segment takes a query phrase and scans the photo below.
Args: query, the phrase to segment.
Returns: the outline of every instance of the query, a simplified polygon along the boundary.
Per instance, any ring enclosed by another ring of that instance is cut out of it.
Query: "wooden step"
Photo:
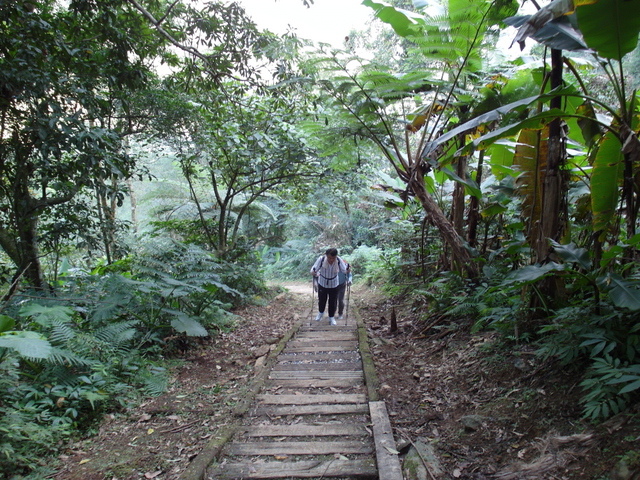
[[[286,364],[278,364],[273,367],[272,371],[310,372],[323,371],[362,371],[362,365],[360,361],[352,361],[350,362],[313,363],[297,364],[288,363]]]
[[[285,348],[283,353],[312,353],[335,352],[356,352],[357,348],[355,344],[331,345],[325,345],[321,346],[301,344],[295,345],[290,344]]]
[[[342,441],[284,441],[278,442],[272,441],[232,443],[225,448],[226,453],[233,455],[257,456],[268,455],[306,455],[355,454],[370,454],[374,452],[373,446],[369,441],[347,440]]]
[[[289,370],[285,371],[277,371],[273,370],[269,376],[270,379],[320,379],[343,378],[363,378],[363,371],[321,371],[311,372],[307,371],[305,372],[293,371]]]
[[[290,354],[284,352],[277,357],[277,362],[281,364],[294,362],[307,363],[326,361],[325,362],[342,360],[347,361],[356,361],[361,359],[360,354],[356,351],[344,351],[342,352],[321,353],[317,352],[309,352]]]
[[[355,331],[343,331],[337,332],[329,331],[325,332],[311,331],[306,332],[299,332],[294,338],[294,340],[312,341],[321,340],[354,340],[358,337]]]
[[[244,427],[240,429],[246,437],[295,437],[300,436],[304,437],[327,436],[366,436],[372,434],[364,425],[354,424],[324,424],[320,425],[302,424],[295,424],[291,425],[255,425]]]
[[[260,463],[229,463],[221,465],[214,465],[208,469],[207,480],[267,479],[290,478],[325,478],[348,477],[368,479],[377,479],[377,468],[373,459],[359,460],[349,460],[334,459],[325,461],[318,461],[314,460],[293,462],[287,461],[275,461]]]
[[[262,394],[257,396],[257,402],[260,404],[285,405],[300,405],[323,404],[349,404],[366,403],[367,399],[365,394],[330,394],[308,395],[292,395]]]
[[[332,415],[355,414],[369,414],[369,404],[363,403],[364,404],[328,405],[319,404],[315,405],[288,405],[284,406],[274,405],[261,405],[255,408],[256,415],[272,417],[277,417],[291,415]]]
[[[321,340],[307,341],[303,339],[299,340],[295,339],[287,343],[287,348],[319,347],[323,347],[328,349],[349,347],[350,350],[357,350],[357,342],[354,340]]]
[[[281,386],[287,388],[316,388],[329,387],[344,388],[355,387],[364,385],[364,381],[362,376],[357,377],[335,378],[326,379],[312,378],[285,378],[270,380],[267,382],[267,386],[270,387]]]

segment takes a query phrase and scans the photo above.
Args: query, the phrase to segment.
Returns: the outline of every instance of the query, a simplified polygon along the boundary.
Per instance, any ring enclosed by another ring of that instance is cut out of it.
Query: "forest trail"
[[[599,428],[581,422],[579,404],[580,390],[571,370],[539,361],[527,343],[505,349],[494,332],[472,333],[457,325],[431,325],[427,331],[420,317],[429,307],[419,303],[395,303],[373,287],[355,284],[351,293],[349,316],[366,324],[366,333],[355,324],[346,329],[313,324],[311,283],[281,284],[268,296],[235,311],[237,327],[205,339],[194,339],[187,350],[176,353],[177,364],[165,394],[105,415],[93,434],[68,444],[59,457],[54,480],[210,480],[218,477],[214,469],[250,459],[252,466],[278,462],[329,462],[338,467],[345,459],[367,462],[375,458],[373,453],[325,453],[311,460],[306,453],[241,454],[248,448],[269,448],[276,443],[299,449],[305,446],[298,442],[319,442],[336,451],[335,442],[350,441],[349,448],[374,448],[372,422],[365,408],[361,413],[287,413],[282,410],[295,407],[282,402],[295,396],[328,395],[350,401],[341,403],[355,409],[363,399],[347,395],[366,395],[366,401],[385,401],[403,469],[407,469],[411,456],[420,465],[428,458],[430,478],[480,480],[493,479],[604,480],[621,459],[630,459],[640,437],[640,423],[633,414],[619,415]],[[310,347],[321,336],[351,335],[351,340],[332,338],[333,342],[353,341],[356,330],[364,371],[359,384],[352,385],[345,374],[339,381],[334,377],[312,380],[286,375],[288,384],[279,384],[279,377],[300,368],[293,357],[303,355],[309,363],[353,369],[360,360],[353,349],[337,352],[293,352],[296,341]],[[379,384],[368,380],[366,356],[372,357]],[[429,447],[433,456],[413,455],[412,449]],[[314,469],[299,463],[307,478],[314,478]],[[306,402],[305,409],[339,404]],[[389,319],[396,315],[399,329],[392,333]],[[282,478],[282,472],[272,472],[270,478]]]
[[[358,478],[394,480],[402,478],[400,466],[385,404],[377,400],[375,371],[368,350],[366,331],[354,312],[334,326],[329,325],[327,320],[319,321],[311,320],[313,310],[309,310],[284,338],[266,361],[263,372],[256,377],[254,394],[235,412],[241,417],[223,445],[213,445],[214,452],[204,451],[203,456],[214,459],[201,476],[196,467],[182,477],[186,480],[199,477],[208,479],[283,478]],[[297,284],[284,286],[290,293],[309,296],[312,287]],[[193,464],[206,464],[207,460]]]
[[[283,478],[282,465],[299,468],[298,478],[378,478],[376,451],[382,448],[384,454],[398,461],[388,419],[386,426],[377,420],[387,418],[384,403],[378,401],[374,367],[370,358],[363,362],[362,345],[368,350],[367,332],[352,305],[347,311],[347,322],[336,326],[311,320],[314,297],[310,282],[271,286],[273,295],[264,299],[264,304],[247,306],[236,311],[237,327],[229,332],[223,331],[208,339],[194,340],[190,348],[180,355],[181,365],[175,370],[171,384],[165,393],[119,413],[106,415],[96,434],[69,444],[60,458],[62,464],[54,478],[58,480],[132,480],[136,479],[179,480],[238,478]],[[238,473],[244,460],[250,469],[248,477]],[[374,433],[380,425],[386,436]],[[289,471],[286,478],[296,478],[296,473]],[[375,438],[382,442],[376,449]],[[377,421],[370,419],[372,410]]]

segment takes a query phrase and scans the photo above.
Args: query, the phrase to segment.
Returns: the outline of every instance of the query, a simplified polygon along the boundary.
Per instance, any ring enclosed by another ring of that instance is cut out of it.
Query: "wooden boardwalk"
[[[242,420],[242,424],[206,471],[204,478],[209,480],[254,479],[364,479],[403,480],[384,403],[371,399],[359,346],[358,326],[354,317],[330,327],[326,318],[322,321],[305,321],[288,341],[272,363],[262,386]]]

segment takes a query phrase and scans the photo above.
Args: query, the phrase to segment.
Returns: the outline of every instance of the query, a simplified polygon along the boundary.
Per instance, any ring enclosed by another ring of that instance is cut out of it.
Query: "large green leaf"
[[[52,349],[51,344],[41,335],[35,332],[27,331],[17,331],[15,332],[10,332],[0,335],[0,347],[12,349],[19,353],[23,357],[29,359],[46,359],[50,356]]]
[[[616,274],[611,273],[605,276],[600,277],[596,280],[600,288],[608,292],[611,299],[616,306],[634,311],[640,310],[640,282],[631,282]]]
[[[531,38],[548,47],[560,50],[565,50],[574,51],[587,49],[587,46],[582,38],[581,34],[574,28],[569,18],[564,16],[561,16],[550,21],[542,26],[537,30],[529,34]],[[531,19],[531,16],[515,16],[504,19],[505,23],[516,28],[520,28],[524,25],[527,26],[527,22]]]
[[[377,17],[382,21],[389,24],[397,34],[403,37],[419,34],[426,25],[423,16],[409,11],[394,7],[388,3],[382,1],[364,0],[362,4],[374,9]]]
[[[610,225],[614,218],[618,199],[618,186],[623,170],[623,163],[622,145],[616,136],[609,131],[604,137],[595,155],[591,180],[591,201],[593,216],[593,232],[603,231]]]
[[[12,318],[6,315],[0,315],[0,333],[5,332],[11,330],[13,330],[15,325],[15,320]]]
[[[468,191],[467,193],[479,199],[483,198],[481,190],[478,185],[474,180],[470,179],[464,179],[451,170],[447,168],[442,168],[441,171],[451,180],[461,184],[465,186]]]
[[[588,250],[578,247],[573,243],[564,245],[552,240],[550,240],[555,252],[566,262],[575,263],[585,270],[591,270],[592,266]]]
[[[20,310],[20,314],[26,317],[32,317],[39,325],[47,326],[51,325],[53,321],[66,322],[70,321],[72,319],[73,311],[71,308],[63,306],[45,306],[33,303],[25,306]]]
[[[502,116],[515,111],[520,111],[536,101],[540,100],[541,95],[536,95],[507,104],[478,116],[469,121],[455,127],[433,141],[428,143],[420,154],[420,158],[424,158],[436,150],[442,144],[461,134],[467,133],[482,125],[500,120]],[[469,153],[464,151],[458,154]]]
[[[533,283],[552,273],[562,271],[564,270],[564,266],[554,262],[542,265],[533,265],[527,266],[513,272],[506,276],[503,284],[507,285],[512,284],[518,284]]]
[[[531,129],[538,130],[549,124],[553,120],[566,114],[563,110],[557,109],[546,110],[516,123],[497,128],[484,135],[479,137],[459,151],[458,154],[468,153],[474,149],[478,149],[483,150],[496,141],[500,139],[510,137],[525,129]]]
[[[638,42],[638,35],[640,31],[640,0],[600,0],[592,4],[579,6],[576,10],[578,26],[583,35],[586,44],[593,49],[602,57],[610,59],[621,60],[624,55],[634,50]]]
[[[198,322],[192,318],[188,316],[183,314],[179,314],[176,318],[172,319],[171,324],[174,329],[180,333],[184,333],[188,336],[208,336],[207,330]]]

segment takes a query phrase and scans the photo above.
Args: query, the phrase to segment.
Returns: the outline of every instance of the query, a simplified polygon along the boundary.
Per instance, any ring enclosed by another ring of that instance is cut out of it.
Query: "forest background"
[[[343,50],[260,30],[237,3],[148,0],[0,1],[0,286],[0,469],[7,478],[43,478],[49,469],[42,461],[70,439],[88,433],[105,412],[121,409],[166,389],[171,367],[192,337],[210,336],[234,327],[233,308],[264,299],[268,279],[304,279],[313,260],[327,247],[336,245],[357,271],[357,280],[430,305],[418,314],[426,325],[433,314],[449,318],[449,328],[498,331],[504,343],[531,343],[542,358],[552,358],[581,377],[583,416],[597,423],[636,404],[640,390],[640,288],[637,228],[640,154],[638,105],[640,2],[617,0],[559,0],[522,7],[508,0],[361,2],[372,10],[372,22],[347,36]],[[513,44],[527,49],[514,59],[495,47],[509,30]]]

